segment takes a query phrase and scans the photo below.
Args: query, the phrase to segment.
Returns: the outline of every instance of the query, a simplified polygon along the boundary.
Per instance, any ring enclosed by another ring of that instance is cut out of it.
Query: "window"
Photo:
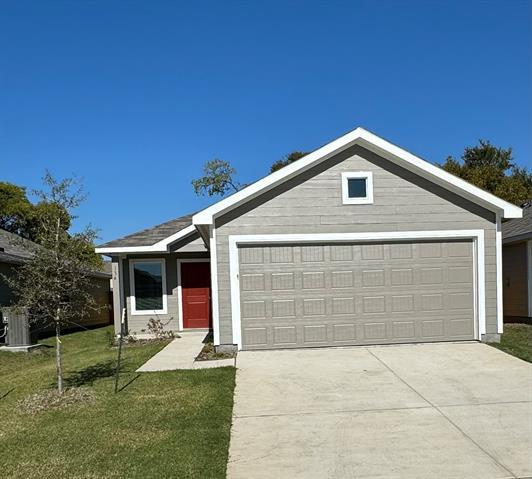
[[[165,268],[165,264],[164,260],[131,260],[130,265],[131,306],[132,314],[166,314],[167,306],[166,289]]]
[[[346,173],[342,173],[342,194],[343,204],[369,204],[373,203],[373,181],[372,172],[350,172]]]

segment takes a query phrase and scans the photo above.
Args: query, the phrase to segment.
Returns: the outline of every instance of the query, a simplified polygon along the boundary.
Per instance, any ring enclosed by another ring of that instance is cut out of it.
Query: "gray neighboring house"
[[[532,321],[532,203],[531,199],[523,205],[523,217],[519,219],[513,219],[503,223],[503,259],[504,315],[506,321]]]
[[[13,275],[18,267],[26,262],[32,256],[34,252],[39,246],[34,242],[27,240],[7,231],[0,229],[0,273],[9,276]],[[103,307],[81,323],[86,326],[105,325],[110,323],[110,291],[109,282],[111,275],[104,272],[94,272],[92,275],[92,292],[97,304]],[[0,310],[4,307],[9,307],[13,302],[15,298],[13,292],[5,280],[0,275]]]
[[[502,274],[502,220],[522,217],[521,209],[462,180],[360,127],[293,163],[201,211],[101,245],[95,251],[112,257],[115,325],[119,333],[121,309],[127,310],[127,330],[141,332],[150,318],[159,318],[171,330],[194,328],[211,329],[217,348],[264,349],[470,340],[497,341],[503,331]]]

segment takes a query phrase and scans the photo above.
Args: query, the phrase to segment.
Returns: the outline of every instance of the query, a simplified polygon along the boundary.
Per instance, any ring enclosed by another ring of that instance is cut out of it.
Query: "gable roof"
[[[136,252],[166,252],[170,244],[199,230],[201,225],[212,225],[215,218],[249,201],[263,193],[311,168],[354,145],[360,145],[388,160],[486,208],[506,218],[522,218],[522,212],[520,208],[447,172],[441,168],[420,158],[372,133],[359,127],[354,130],[319,148],[300,159],[265,177],[249,185],[245,188],[199,212],[183,216],[103,244],[96,248],[96,253],[109,254]]]
[[[104,254],[111,253],[142,252],[150,252],[165,251],[170,244],[195,232],[196,228],[192,224],[192,218],[193,214],[189,214],[140,231],[106,243],[101,245],[96,248],[96,252]]]
[[[528,239],[532,238],[532,200],[528,200],[522,207],[523,211],[523,217],[521,218],[510,220],[502,224],[502,233],[504,243],[515,241]]]
[[[302,158],[267,176],[232,195],[195,214],[192,219],[193,225],[212,225],[215,218],[239,206],[282,183],[313,167],[352,146],[357,145],[363,146],[388,160],[472,201],[506,218],[520,218],[522,213],[520,208],[501,199],[455,176],[360,127],[321,147]]]

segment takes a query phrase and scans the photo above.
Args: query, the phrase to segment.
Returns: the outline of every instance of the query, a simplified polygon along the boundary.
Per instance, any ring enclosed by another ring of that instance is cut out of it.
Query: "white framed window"
[[[357,172],[342,172],[342,194],[343,204],[373,204],[373,177],[372,172],[366,172],[361,171]]]
[[[135,259],[130,261],[129,265],[130,281],[131,307],[131,315],[167,314],[167,301],[166,280],[165,259]]]

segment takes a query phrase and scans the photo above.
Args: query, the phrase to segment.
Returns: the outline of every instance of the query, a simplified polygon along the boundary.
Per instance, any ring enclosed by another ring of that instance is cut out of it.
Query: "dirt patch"
[[[81,388],[72,388],[65,390],[62,395],[56,390],[47,390],[32,394],[17,402],[17,408],[21,413],[28,414],[35,414],[46,411],[64,409],[70,407],[91,404],[96,401],[96,396],[93,390],[79,387]]]
[[[236,352],[216,352],[214,345],[211,341],[204,344],[204,345],[201,351],[196,358],[197,361],[206,361],[213,360],[230,359],[236,357]]]

